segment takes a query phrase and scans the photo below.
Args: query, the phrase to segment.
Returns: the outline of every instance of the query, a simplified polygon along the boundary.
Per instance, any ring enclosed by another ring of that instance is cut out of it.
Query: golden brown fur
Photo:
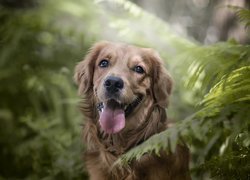
[[[163,65],[162,61],[157,53],[150,49],[137,47],[124,44],[105,42],[99,42],[92,47],[85,59],[76,66],[75,75],[75,79],[79,87],[79,92],[83,97],[83,104],[81,108],[85,118],[85,122],[83,132],[84,138],[87,148],[85,155],[86,164],[91,180],[168,180],[172,179],[180,180],[191,179],[188,172],[189,154],[188,149],[184,146],[177,145],[176,152],[167,155],[163,150],[160,157],[152,154],[146,154],[138,161],[134,161],[128,166],[114,166],[114,162],[122,155],[132,148],[143,142],[151,136],[160,132],[167,128],[166,121],[167,119],[165,109],[167,107],[172,87],[172,80]],[[99,123],[99,113],[96,107],[98,103],[107,101],[103,82],[110,76],[120,77],[124,82],[124,87],[120,93],[118,101],[125,104],[131,103],[139,94],[143,96],[142,100],[139,104],[126,119],[124,128],[117,133],[105,133]],[[110,64],[108,68],[100,68],[100,60],[107,59]],[[139,64],[146,71],[143,73],[136,73],[133,68]]]

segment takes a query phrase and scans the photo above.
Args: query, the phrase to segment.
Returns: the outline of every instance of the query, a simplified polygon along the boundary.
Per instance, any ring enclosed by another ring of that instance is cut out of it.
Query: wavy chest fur
[[[139,122],[143,116],[145,120],[135,129],[123,131],[117,134],[107,135],[101,130],[98,119],[98,112],[95,107],[94,99],[92,97],[92,101],[85,101],[84,105],[81,109],[85,117],[85,122],[83,128],[83,135],[84,141],[87,146],[85,154],[85,163],[89,173],[91,180],[120,180],[124,179],[129,180],[153,180],[157,179],[161,180],[180,179],[190,179],[190,176],[187,174],[188,170],[189,154],[188,149],[184,146],[177,146],[176,153],[168,154],[165,152],[160,152],[160,156],[146,154],[138,161],[134,161],[128,166],[114,166],[114,164],[119,157],[124,154],[132,148],[143,142],[153,135],[158,133],[166,129],[166,113],[164,109],[156,105],[151,107],[146,111],[142,111],[134,116],[130,121]],[[86,99],[91,99],[90,97],[86,97]],[[89,95],[93,97],[91,93]]]

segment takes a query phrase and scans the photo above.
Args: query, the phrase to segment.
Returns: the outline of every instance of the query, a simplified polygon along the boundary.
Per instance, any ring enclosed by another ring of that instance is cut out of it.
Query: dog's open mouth
[[[132,103],[128,104],[121,104],[116,101],[117,100],[111,99],[105,103],[102,102],[97,105],[97,109],[98,109],[100,113],[100,117],[99,121],[102,128],[107,134],[117,133],[122,130],[125,126],[125,118],[129,116],[142,100],[142,96],[138,96]]]

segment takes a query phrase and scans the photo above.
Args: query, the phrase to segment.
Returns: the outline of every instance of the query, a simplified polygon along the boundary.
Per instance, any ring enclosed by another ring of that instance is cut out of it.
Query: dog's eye
[[[109,66],[109,61],[105,59],[104,59],[100,61],[99,66],[100,67],[104,68]]]
[[[145,72],[143,68],[140,66],[135,66],[134,69],[134,71],[140,74],[143,74]]]

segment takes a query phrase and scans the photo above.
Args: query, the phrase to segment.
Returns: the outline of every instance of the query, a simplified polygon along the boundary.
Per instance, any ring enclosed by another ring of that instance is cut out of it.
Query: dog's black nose
[[[104,83],[104,86],[108,92],[114,93],[120,90],[124,87],[124,83],[122,79],[118,77],[113,76],[109,76],[109,78],[108,76]]]

